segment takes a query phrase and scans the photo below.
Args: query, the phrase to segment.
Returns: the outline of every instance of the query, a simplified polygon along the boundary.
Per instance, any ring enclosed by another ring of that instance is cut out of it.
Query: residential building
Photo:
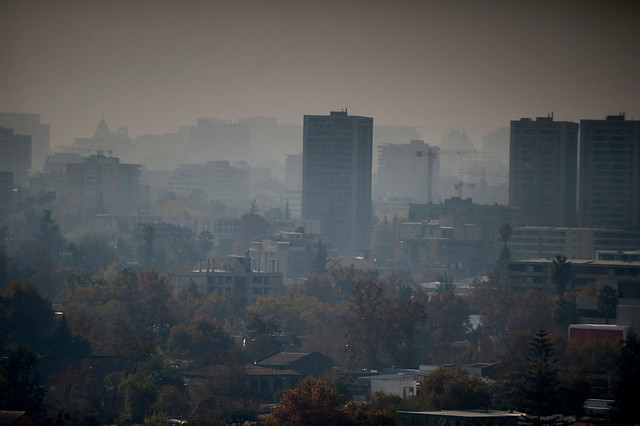
[[[376,175],[376,184],[374,190],[376,199],[405,199],[411,202],[431,202],[439,197],[433,192],[439,186],[439,147],[430,146],[422,140],[412,140],[407,144],[383,144],[378,146],[378,167]]]
[[[304,115],[303,144],[302,215],[306,220],[320,220],[323,239],[330,240],[333,246],[343,253],[353,253],[369,249],[372,223],[372,204],[371,200],[373,124],[373,117],[349,116],[346,110],[338,112],[332,112],[328,115]]]
[[[229,161],[211,161],[204,164],[191,164],[178,166],[170,176],[169,189],[177,195],[186,197],[191,196],[194,191],[198,191],[208,201],[220,201],[230,208],[243,209],[249,207],[249,172],[247,168],[232,166]]]
[[[281,272],[275,271],[266,272],[253,269],[250,256],[240,256],[228,255],[225,262],[217,266],[207,258],[206,264],[193,271],[178,271],[173,276],[173,288],[174,296],[178,296],[184,291],[188,290],[190,286],[194,286],[201,293],[210,293],[217,292],[221,294],[230,293],[235,290],[242,292],[244,298],[245,306],[251,306],[260,296],[284,296],[285,290]]]
[[[28,185],[28,175],[31,168],[31,147],[32,145],[31,136],[26,135],[14,134],[14,129],[8,128],[0,127],[0,171],[5,172],[11,172],[13,175],[13,184],[24,186]]]
[[[250,148],[251,136],[249,128],[246,124],[234,123],[230,121],[213,118],[199,118],[195,126],[181,126],[180,131],[184,136],[186,140],[184,155],[187,162],[221,161],[219,160],[236,161],[245,160],[250,152]]]
[[[267,271],[273,271],[277,270],[282,272],[284,283],[293,282],[309,276],[311,272],[311,265],[317,255],[320,243],[317,236],[300,232],[281,231],[274,234],[269,238],[265,237],[250,243],[249,253],[254,263],[258,270]]]
[[[513,225],[522,226],[574,226],[576,218],[578,123],[555,121],[551,115],[547,117],[539,117],[534,120],[523,118],[517,121],[511,121],[509,188],[509,203],[514,209],[514,218]]]
[[[66,189],[65,194],[69,209],[77,211],[80,215],[88,215],[110,213],[135,213],[138,207],[139,191],[140,165],[136,164],[123,164],[116,158],[99,154],[83,158],[82,163],[68,163],[66,169]]]
[[[44,164],[45,157],[49,154],[50,146],[50,125],[39,122],[41,121],[40,114],[22,113],[0,113],[0,126],[13,129],[16,135],[27,135],[31,137],[31,165],[30,169],[33,171],[41,171]]]
[[[634,250],[640,247],[640,231],[627,231],[619,229],[562,227],[516,227],[508,244],[512,260],[525,259],[552,258],[558,255],[563,255],[570,259],[595,259],[597,251],[610,250]]]
[[[624,114],[609,116],[604,120],[581,120],[580,149],[579,217],[581,226],[632,229],[640,229],[640,120],[626,120]]]
[[[636,261],[629,262],[627,261],[596,259],[571,259],[572,276],[567,290],[572,288],[578,291],[582,290],[592,283],[601,286],[607,285],[617,289],[621,297],[620,304],[624,304],[622,299],[640,299],[640,262]],[[556,292],[556,287],[552,280],[550,270],[553,259],[512,260],[508,264],[508,279],[515,291],[525,292],[531,290],[538,290],[552,294]]]

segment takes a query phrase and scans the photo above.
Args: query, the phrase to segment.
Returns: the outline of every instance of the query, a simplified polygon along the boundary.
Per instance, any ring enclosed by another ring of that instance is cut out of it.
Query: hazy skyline
[[[178,2],[162,1],[60,2],[8,0],[0,3],[1,112],[39,112],[43,122],[51,124],[51,146],[70,145],[73,138],[91,136],[103,112],[112,129],[125,125],[133,138],[139,134],[173,132],[183,124],[194,124],[197,117],[213,117],[236,121],[239,117],[260,116],[277,117],[279,123],[302,124],[303,114],[324,114],[347,107],[350,114],[373,116],[375,125],[415,125],[427,143],[438,143],[441,135],[451,128],[464,129],[479,148],[482,136],[521,117],[554,114],[557,120],[596,118],[625,111],[628,118],[640,119],[640,85],[638,81],[638,53],[640,9],[635,1],[487,1],[393,1],[196,1]]]

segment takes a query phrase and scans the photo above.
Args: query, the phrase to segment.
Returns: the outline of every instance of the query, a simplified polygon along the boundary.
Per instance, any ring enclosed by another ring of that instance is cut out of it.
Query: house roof
[[[248,376],[281,376],[285,375],[290,376],[301,376],[301,374],[296,372],[292,370],[276,370],[268,368],[253,364],[246,364],[245,371]]]
[[[255,364],[259,365],[280,366],[289,365],[312,354],[310,353],[281,352],[269,356],[260,360]]]
[[[25,411],[12,411],[0,410],[0,426],[17,424],[15,422],[22,419],[20,424],[29,425],[37,425],[37,423],[27,415]]]

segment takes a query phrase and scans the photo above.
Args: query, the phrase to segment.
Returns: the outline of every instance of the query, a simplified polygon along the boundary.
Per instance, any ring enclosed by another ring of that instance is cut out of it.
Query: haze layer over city
[[[431,424],[454,420],[466,424],[636,424],[640,318],[640,25],[640,8],[632,1],[449,1],[132,1],[72,2],[3,1],[0,7],[0,417],[24,424],[346,424]]]

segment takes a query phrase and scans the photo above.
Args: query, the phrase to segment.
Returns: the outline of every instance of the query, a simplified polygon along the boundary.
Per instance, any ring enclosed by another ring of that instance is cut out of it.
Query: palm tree
[[[500,261],[505,263],[511,260],[510,250],[506,247],[509,240],[510,240],[513,233],[512,229],[509,224],[505,224],[498,229],[498,233],[499,239],[504,243],[500,256]]]
[[[558,294],[558,296],[562,297],[566,290],[567,285],[571,280],[572,270],[571,263],[567,261],[566,256],[562,255],[558,255],[552,261],[550,269],[550,276],[554,283],[555,283]]]
[[[599,311],[605,315],[606,320],[606,324],[609,324],[610,319],[616,312],[618,301],[618,293],[612,286],[605,285],[599,289],[598,293],[597,306]]]

